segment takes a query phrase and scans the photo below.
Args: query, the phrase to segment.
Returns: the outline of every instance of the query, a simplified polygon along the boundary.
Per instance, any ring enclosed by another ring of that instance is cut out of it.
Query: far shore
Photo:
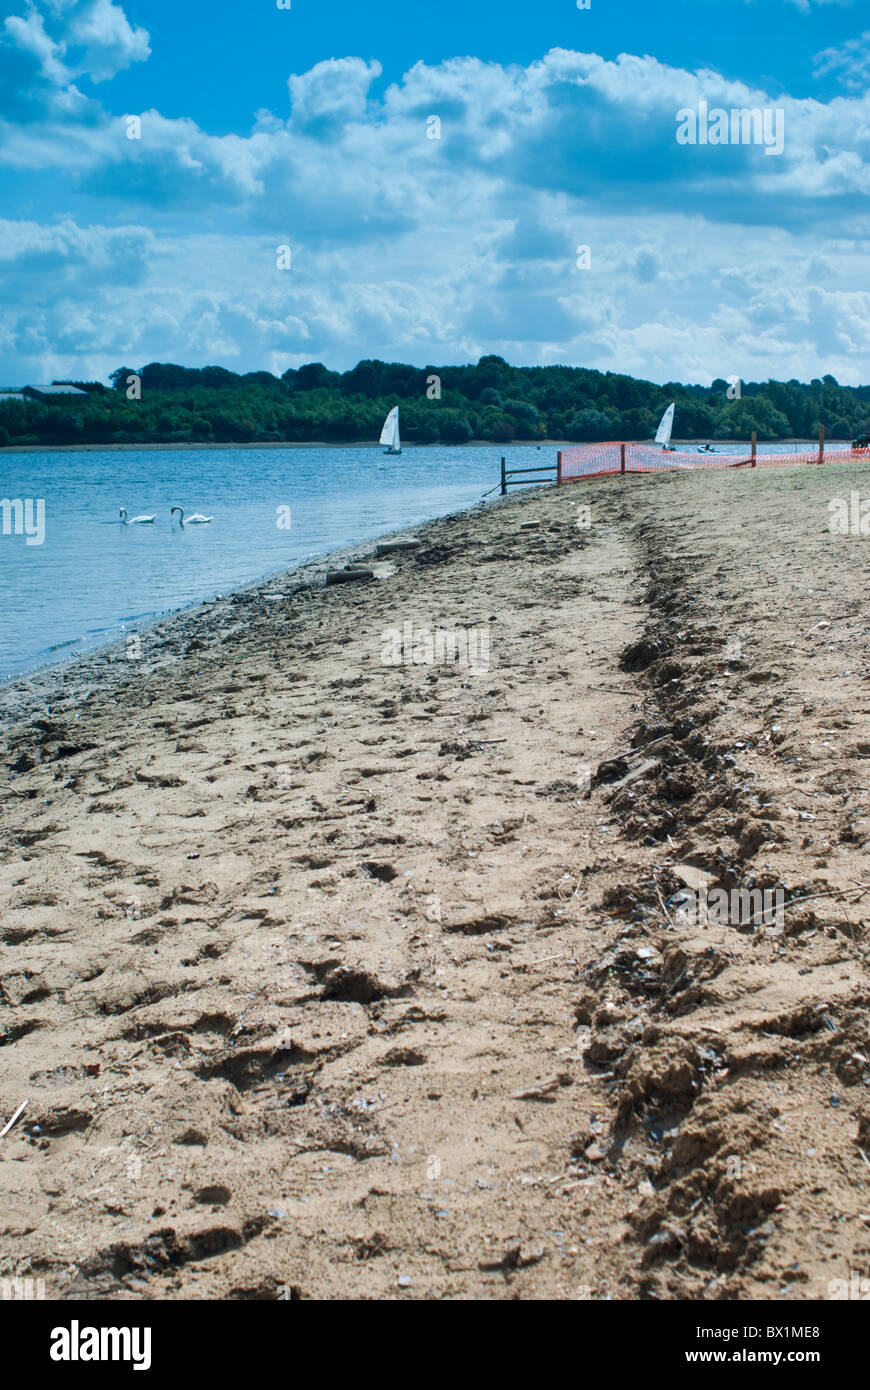
[[[378,440],[365,440],[338,442],[313,440],[301,442],[287,441],[214,442],[192,441],[124,443],[50,445],[36,444],[0,446],[0,453],[37,452],[98,452],[146,450],[167,451],[262,449],[318,449],[381,448]],[[452,448],[485,447],[495,449],[515,447],[572,447],[568,442],[547,440],[539,441],[514,440],[507,444],[493,443],[493,441],[472,439],[463,443],[440,442],[434,445],[409,442],[403,444],[403,450],[448,447]]]
[[[19,444],[0,446],[0,454],[20,453],[156,451],[286,449],[376,449],[381,447],[378,440],[347,441],[343,442],[313,440],[301,442],[280,441],[212,442],[197,441],[97,443],[52,445],[44,444]],[[439,442],[432,445],[413,441],[403,444],[404,453],[412,449],[486,447],[495,451],[517,447],[566,449],[583,447],[587,444],[608,441],[516,440],[501,442],[473,438],[463,443]],[[691,447],[708,442],[714,445],[749,446],[748,441],[736,440],[696,439],[686,440],[674,439],[672,443]],[[758,440],[759,445],[773,443],[778,445],[789,444],[814,446],[818,441],[790,437],[776,440]],[[653,444],[651,440],[625,442]],[[846,445],[848,441],[835,441],[839,445]]]

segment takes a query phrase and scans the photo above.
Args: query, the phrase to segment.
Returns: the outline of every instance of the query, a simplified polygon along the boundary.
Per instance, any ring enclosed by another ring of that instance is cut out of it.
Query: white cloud
[[[359,58],[344,58],[320,62],[304,74],[291,76],[288,80],[292,111],[292,124],[301,129],[308,127],[313,130],[332,130],[337,124],[363,119],[366,113],[368,93],[372,83],[382,72],[379,62],[367,63]]]
[[[870,190],[870,98],[860,95],[820,101],[776,98],[710,71],[686,72],[647,56],[602,57],[556,49],[526,68],[459,58],[434,67],[419,63],[380,96],[372,94],[381,66],[356,58],[330,60],[290,79],[290,118],[259,112],[250,136],[212,136],[193,121],[143,112],[141,140],[127,140],[123,121],[98,107],[5,123],[0,161],[13,169],[49,172],[68,215],[49,225],[17,222],[0,227],[0,291],[14,326],[0,341],[0,381],[47,373],[85,375],[156,359],[279,369],[318,357],[343,368],[364,356],[444,363],[494,351],[521,362],[572,361],[659,379],[833,375],[856,382],[867,376],[870,323],[862,287],[870,281],[861,198]],[[703,101],[726,108],[777,105],[785,109],[786,151],[773,159],[756,147],[680,147],[675,141],[676,111]],[[101,44],[104,72],[142,47],[112,16],[114,5],[64,3],[66,43]],[[48,73],[69,54],[34,21],[17,47]],[[94,206],[114,217],[124,207],[126,227],[93,226]],[[277,245],[292,245],[293,270],[276,268]],[[592,248],[591,270],[576,265],[579,244]],[[429,116],[441,117],[441,140],[426,138]]]
[[[525,70],[461,58],[431,69],[419,63],[378,101],[368,95],[380,66],[357,59],[332,60],[290,80],[294,107],[288,122],[261,112],[250,136],[211,136],[189,119],[167,119],[155,110],[143,113],[142,141],[126,141],[119,118],[46,124],[43,130],[7,123],[1,160],[16,167],[56,168],[80,179],[89,192],[165,206],[167,198],[202,207],[236,202],[254,222],[274,223],[276,207],[291,206],[324,237],[347,231],[348,239],[400,234],[415,217],[443,214],[446,182],[474,185],[476,201],[497,191],[539,191],[639,210],[684,198],[705,198],[708,217],[731,216],[727,199],[738,193],[755,219],[768,208],[772,221],[828,218],[832,202],[870,191],[870,96],[838,98],[826,104],[808,99],[776,98],[710,71],[690,73],[645,57],[622,55],[614,60],[556,49]],[[677,111],[703,101],[711,107],[779,107],[784,111],[785,153],[771,160],[758,145],[680,146],[675,140]],[[441,118],[442,139],[427,140],[427,116]]]
[[[146,60],[150,53],[148,32],[130,24],[121,8],[111,0],[26,0],[26,12],[7,16],[0,28],[0,108],[8,121],[35,120],[44,115],[84,121],[99,119],[99,105],[84,97],[75,80],[85,76],[96,82],[104,82],[135,62]]]
[[[839,74],[839,80],[847,90],[861,92],[867,90],[870,85],[870,30],[866,30],[861,35],[848,40],[841,45],[827,48],[814,55],[814,76],[819,77],[833,73]]]
[[[5,37],[9,46],[33,57],[38,65],[39,74],[47,81],[58,86],[66,84],[72,76],[61,60],[63,48],[46,33],[43,14],[32,8],[25,16],[8,16],[4,22]]]
[[[132,26],[121,8],[111,0],[61,0],[61,18],[66,17],[67,26],[64,37],[67,47],[72,49],[80,47],[84,50],[84,56],[77,68],[78,74],[87,73],[95,83],[105,81],[133,63],[144,61],[150,56],[149,35],[143,28]]]

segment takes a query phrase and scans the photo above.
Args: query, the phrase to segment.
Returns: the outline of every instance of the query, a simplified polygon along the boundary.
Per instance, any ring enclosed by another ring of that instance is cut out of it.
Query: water
[[[409,448],[399,459],[385,458],[379,448],[172,450],[0,454],[0,498],[45,499],[45,540],[29,546],[24,535],[0,535],[0,680],[118,638],[131,625],[289,568],[315,555],[472,505],[498,483],[501,452],[513,469],[554,464],[553,446]],[[169,508],[176,504],[213,516],[212,525],[181,528],[169,518]],[[122,527],[117,520],[121,505],[133,515],[156,513],[155,525]],[[759,452],[793,453],[811,444],[764,444]],[[747,444],[717,445],[718,450],[746,457]],[[278,527],[278,508],[290,507],[291,529]],[[837,441],[830,452],[850,447]]]
[[[505,451],[494,446],[407,448],[402,458],[385,458],[379,448],[175,450],[0,454],[0,498],[45,499],[44,543],[28,545],[24,534],[0,535],[0,678],[7,678],[120,637],[126,626],[268,576],[324,552],[473,505],[498,482],[500,453],[505,452],[511,469],[555,463],[554,449],[518,446]],[[168,516],[171,505],[213,516],[213,524],[181,528]],[[155,525],[123,527],[117,520],[121,505],[133,515],[156,513]],[[281,507],[290,507],[291,529],[278,526]]]
[[[757,450],[758,455],[787,455],[798,454],[802,455],[818,450],[818,439],[801,441],[758,441]],[[715,442],[712,447],[718,453],[741,458],[750,456],[751,446],[749,442],[737,441]],[[851,441],[827,439],[825,443],[824,455],[827,459],[835,454],[849,456],[851,452]],[[697,441],[682,442],[674,440],[677,451],[684,453],[696,453],[698,448]]]

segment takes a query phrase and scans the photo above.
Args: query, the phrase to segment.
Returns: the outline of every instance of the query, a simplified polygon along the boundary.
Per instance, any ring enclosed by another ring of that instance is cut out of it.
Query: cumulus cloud
[[[97,104],[83,96],[75,81],[85,76],[94,82],[104,82],[133,63],[147,59],[150,52],[148,32],[129,23],[122,9],[111,0],[27,0],[25,12],[6,16],[0,31],[0,107],[8,121],[37,120],[43,113],[74,120],[95,120],[100,112]]]
[[[848,40],[841,45],[827,48],[813,56],[814,76],[819,77],[832,73],[838,74],[841,82],[850,91],[865,92],[870,84],[870,30],[865,30],[861,35]]]
[[[377,62],[368,63],[358,58],[345,58],[320,62],[305,74],[291,76],[288,80],[294,128],[323,136],[328,135],[338,127],[348,122],[362,120],[366,113],[368,94],[373,81],[382,73],[381,65]]]
[[[67,49],[83,49],[83,57],[79,60],[78,71],[86,74],[95,82],[106,81],[131,64],[145,60],[150,56],[149,35],[143,28],[131,25],[120,6],[109,0],[62,0],[59,7],[55,2],[54,9],[66,23],[64,39]]]
[[[21,18],[10,53],[69,107],[63,112],[46,99],[41,116],[6,117],[0,165],[51,179],[66,215],[47,225],[12,220],[1,229],[0,294],[11,310],[12,328],[0,335],[0,380],[38,374],[105,374],[123,358],[134,364],[153,358],[279,369],[318,357],[343,367],[366,355],[423,362],[468,359],[490,350],[522,362],[573,361],[665,380],[834,374],[849,382],[866,375],[870,319],[854,288],[870,282],[860,198],[870,189],[870,99],[861,92],[827,102],[771,96],[710,70],[691,72],[628,53],[613,60],[557,48],[524,68],[461,58],[433,66],[419,63],[380,93],[381,65],[354,57],[329,60],[289,79],[290,116],[258,111],[249,135],[214,136],[189,119],[141,112],[141,139],[128,140],[124,121],[77,94],[70,76],[86,60],[95,78],[143,57],[148,44],[109,0],[47,2]],[[703,102],[714,108],[781,106],[785,114],[785,149],[773,159],[757,146],[680,146],[675,139],[677,111]],[[292,246],[292,271],[277,268],[277,245]],[[577,266],[577,245],[591,247],[590,269]],[[107,225],[122,210],[123,227]]]
[[[656,208],[664,201],[703,198],[707,217],[727,220],[733,198],[739,195],[755,220],[767,215],[773,221],[827,218],[870,189],[870,97],[842,97],[828,103],[769,95],[711,71],[687,72],[646,56],[621,55],[615,60],[556,48],[527,68],[502,66],[473,59],[450,60],[434,68],[419,63],[377,100],[369,95],[380,65],[357,59],[329,60],[290,80],[292,107],[288,121],[260,112],[250,136],[211,136],[188,119],[169,119],[154,111],[143,114],[142,141],[124,143],[119,120],[102,119],[96,131],[71,117],[65,120],[63,138],[48,124],[43,141],[22,126],[7,125],[1,160],[19,167],[57,168],[91,192],[163,204],[174,197],[204,207],[235,201],[256,222],[274,222],[275,208],[293,205],[324,238],[344,224],[350,237],[397,235],[444,206],[446,184],[463,194],[474,184],[476,202],[491,192],[541,192],[636,211]],[[705,102],[709,108],[780,108],[785,132],[783,154],[771,159],[758,144],[677,144],[677,112]],[[429,116],[440,118],[440,139],[427,139]]]
[[[0,220],[0,285],[11,275],[33,277],[55,280],[70,270],[85,268],[89,273],[98,270],[102,279],[110,279],[117,273],[129,282],[156,245],[152,231],[140,226],[100,227],[81,228],[72,218],[66,217],[53,224],[7,220]]]

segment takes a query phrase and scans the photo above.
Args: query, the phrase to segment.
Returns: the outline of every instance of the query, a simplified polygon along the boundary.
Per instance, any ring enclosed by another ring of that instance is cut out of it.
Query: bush
[[[570,439],[586,442],[607,440],[616,437],[618,430],[615,420],[608,414],[589,408],[585,408],[575,412],[567,423],[567,432]]]
[[[452,443],[467,443],[473,436],[473,432],[467,420],[458,416],[443,416],[440,422],[440,436],[442,440]]]
[[[497,443],[509,443],[515,438],[514,422],[506,416],[501,416],[487,425],[484,436]]]

